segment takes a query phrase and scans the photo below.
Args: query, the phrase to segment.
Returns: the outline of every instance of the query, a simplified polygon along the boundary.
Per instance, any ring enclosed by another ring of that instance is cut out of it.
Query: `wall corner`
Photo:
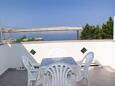
[[[114,19],[113,23],[114,21],[113,26],[113,39],[115,42],[115,17],[114,15]]]

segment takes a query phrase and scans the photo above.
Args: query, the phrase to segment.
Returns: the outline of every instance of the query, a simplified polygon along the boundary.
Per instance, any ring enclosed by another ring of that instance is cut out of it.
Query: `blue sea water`
[[[47,41],[51,40],[49,41],[54,40],[73,40],[77,39],[77,35],[76,31],[53,31],[49,32],[28,32],[14,33],[4,33],[3,37],[6,39],[15,39],[20,38],[24,36],[26,36],[28,38],[39,38],[40,37]]]

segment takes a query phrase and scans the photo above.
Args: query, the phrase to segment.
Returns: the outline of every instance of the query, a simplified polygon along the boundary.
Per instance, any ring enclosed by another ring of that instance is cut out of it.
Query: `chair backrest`
[[[33,69],[33,66],[32,66],[31,62],[28,57],[24,56],[22,56],[22,61],[26,69],[29,70]]]
[[[75,74],[71,66],[70,66],[66,64],[58,64],[54,63],[56,64],[49,65],[46,69],[42,78],[43,78],[42,81],[42,85],[45,86],[75,86]]]
[[[84,68],[83,66],[84,70],[88,70],[89,67],[92,62],[94,57],[94,53],[92,52],[88,52],[83,59],[84,64]]]

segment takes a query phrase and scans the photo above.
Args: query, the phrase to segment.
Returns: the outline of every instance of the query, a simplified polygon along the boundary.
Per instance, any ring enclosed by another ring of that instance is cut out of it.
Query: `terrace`
[[[113,40],[81,40],[63,41],[50,41],[36,42],[32,42],[14,43],[9,43],[1,44],[0,47],[0,86],[27,86],[27,72],[24,70],[22,70],[23,67],[21,59],[22,56],[25,55],[31,58],[32,62],[36,62],[41,63],[42,59],[46,57],[65,57],[69,56],[73,57],[76,62],[82,59],[83,55],[84,56],[82,52],[81,53],[81,49],[86,48],[88,52],[89,51],[93,51],[95,55],[95,57],[93,63],[100,66],[95,66],[90,68],[90,85],[93,86],[115,86],[115,61],[115,52],[114,54],[115,48],[115,29],[114,32]],[[62,52],[56,52],[52,54],[51,53],[52,50],[58,50],[58,51],[62,50]],[[78,82],[78,86],[84,86],[83,82],[81,81],[82,82]],[[35,50],[35,54],[33,54],[32,55],[31,50]]]
[[[114,70],[110,67],[106,67],[102,68],[98,67],[93,67],[92,69],[91,67],[90,74],[90,86],[115,86],[115,70]],[[0,77],[0,86],[27,86],[27,72],[23,70],[19,70],[9,69]],[[78,86],[84,86],[84,85],[83,81],[79,81],[81,82],[78,82]]]

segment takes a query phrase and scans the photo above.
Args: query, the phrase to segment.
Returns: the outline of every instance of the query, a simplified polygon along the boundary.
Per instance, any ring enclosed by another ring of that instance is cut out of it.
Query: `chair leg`
[[[28,81],[28,86],[31,86],[29,79]]]
[[[83,86],[90,86],[89,83],[89,79],[87,78],[83,78]]]
[[[91,86],[89,84],[89,80],[90,79],[86,78],[86,82],[87,86]]]
[[[28,79],[28,86],[32,86],[32,81],[29,81]]]
[[[28,86],[30,86],[30,81],[28,79]]]

